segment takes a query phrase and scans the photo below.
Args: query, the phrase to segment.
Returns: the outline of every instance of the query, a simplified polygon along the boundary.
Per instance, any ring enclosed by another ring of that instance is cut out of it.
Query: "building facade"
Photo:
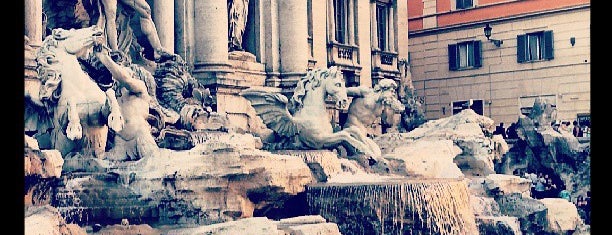
[[[193,76],[210,87],[217,96],[217,110],[226,112],[235,123],[250,123],[255,116],[245,99],[237,95],[240,90],[253,86],[267,86],[279,88],[285,94],[289,96],[297,82],[308,70],[318,67],[338,66],[343,72],[347,86],[372,86],[381,78],[391,78],[399,82],[400,76],[398,61],[408,57],[407,1],[397,0],[231,0],[235,2],[239,1],[247,7],[242,45],[244,51],[232,51],[228,46],[228,17],[233,16],[229,7],[228,1],[210,0],[154,0],[152,4],[156,25],[174,25],[174,27],[159,27],[160,38],[170,38],[161,34],[173,35],[174,50],[193,65]],[[171,15],[175,16],[172,24],[162,22],[171,19]]]
[[[469,107],[478,113],[492,118],[497,123],[515,123],[521,114],[528,114],[537,96],[556,106],[558,120],[571,121],[590,115],[590,0],[561,0],[557,1],[535,0],[408,0],[409,46],[409,60],[413,84],[422,103],[427,119],[435,119],[449,116]],[[484,30],[487,25],[492,33],[486,38]]]

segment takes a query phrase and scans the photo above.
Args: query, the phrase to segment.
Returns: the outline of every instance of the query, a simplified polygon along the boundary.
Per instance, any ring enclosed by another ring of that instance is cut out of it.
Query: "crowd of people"
[[[581,126],[575,119],[571,124],[570,121],[555,121],[551,122],[551,125],[555,131],[562,132],[572,133],[576,137],[587,137],[590,132],[590,127],[586,126]],[[505,128],[503,122],[497,125],[493,133],[495,135],[501,135],[505,139],[515,139],[519,138],[517,131],[517,123],[512,123],[509,127]]]

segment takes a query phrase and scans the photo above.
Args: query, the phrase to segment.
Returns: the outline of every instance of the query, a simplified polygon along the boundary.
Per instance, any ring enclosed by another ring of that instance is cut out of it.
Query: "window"
[[[380,3],[376,4],[376,17],[378,42],[378,46],[381,50],[385,50],[387,41],[387,32],[388,12],[388,8],[386,4],[385,4]]]
[[[473,7],[473,0],[456,0],[456,9],[465,9]]]
[[[484,104],[483,100],[477,100],[469,99],[471,100],[462,101],[458,101],[452,102],[453,114],[454,115],[460,112],[465,109],[470,109],[474,110],[477,114],[482,115],[483,115],[484,111]]]
[[[347,24],[347,19],[348,1],[350,0],[334,0],[335,20],[336,37],[336,41],[343,44],[347,43],[347,28],[349,27]]]
[[[543,32],[538,32],[520,35],[517,36],[517,61],[520,63],[525,62],[545,60],[550,60],[554,58],[553,35],[552,31],[541,31]]]
[[[448,45],[449,55],[449,70],[458,70],[470,68],[477,68],[482,66],[481,57],[481,41],[469,41],[456,44],[452,44]]]

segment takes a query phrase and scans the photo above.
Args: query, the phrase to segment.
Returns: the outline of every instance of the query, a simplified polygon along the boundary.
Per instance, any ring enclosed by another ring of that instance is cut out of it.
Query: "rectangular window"
[[[483,100],[478,100],[470,99],[472,100],[460,101],[456,101],[452,102],[453,114],[454,115],[460,112],[465,109],[470,109],[474,110],[477,114],[482,115],[484,115],[484,104]]]
[[[347,11],[348,5],[347,0],[334,0],[335,20],[336,38],[337,42],[342,43],[347,43],[346,31],[348,27],[347,26]]]
[[[387,6],[382,4],[377,4],[376,7],[377,30],[378,42],[378,48],[379,48],[384,51],[386,47],[387,37],[387,31],[388,11]]]
[[[553,35],[552,31],[541,31],[517,36],[517,61],[520,63],[525,62],[545,60],[550,60],[554,58]]]
[[[452,44],[448,46],[449,54],[449,70],[459,70],[471,68],[477,68],[482,66],[481,59],[481,41],[469,41],[456,44]]]
[[[473,0],[456,0],[456,9],[463,9],[472,8],[473,6]]]

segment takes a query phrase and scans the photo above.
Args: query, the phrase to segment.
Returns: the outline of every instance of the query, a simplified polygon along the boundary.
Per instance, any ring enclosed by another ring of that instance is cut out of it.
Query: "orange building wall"
[[[408,8],[408,18],[414,17],[418,17],[423,15],[423,11],[424,5],[422,1],[423,0],[407,0]]]
[[[529,0],[515,1],[489,6],[482,6],[488,4],[493,4],[499,2],[504,2],[509,0],[479,0],[476,8],[448,13],[450,10],[450,0],[437,0],[437,7],[438,13],[447,13],[437,15],[437,23],[438,27],[442,27],[457,24],[473,22],[506,17],[528,13],[550,10],[590,3],[590,0]],[[416,12],[420,11],[420,15],[409,15],[409,31],[419,30],[423,29],[422,22],[422,18],[417,18],[422,15],[422,11],[423,5],[421,0],[408,0],[408,4],[409,11]],[[419,1],[420,6],[414,4]]]

